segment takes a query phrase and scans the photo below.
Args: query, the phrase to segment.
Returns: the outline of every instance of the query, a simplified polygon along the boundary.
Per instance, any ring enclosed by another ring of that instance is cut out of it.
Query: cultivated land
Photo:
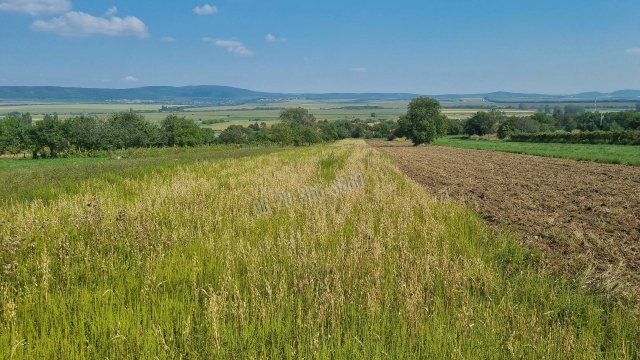
[[[314,114],[318,120],[352,120],[358,118],[364,120],[395,120],[405,113],[408,101],[402,100],[366,100],[328,100],[320,101],[298,100],[254,102],[240,105],[203,106],[181,105],[170,105],[184,108],[176,114],[195,120],[212,121],[226,121],[216,124],[202,125],[218,130],[223,130],[231,125],[239,125],[246,126],[256,122],[276,123],[282,109],[288,107],[304,107]],[[88,104],[52,103],[37,104],[21,103],[0,103],[0,116],[13,112],[30,112],[35,120],[39,120],[46,114],[56,113],[63,119],[74,115],[87,114],[102,116],[115,112],[133,110],[142,113],[148,120],[159,122],[172,112],[158,112],[162,105],[156,104]],[[477,112],[481,108],[471,109],[445,108],[444,113],[451,118],[465,119]],[[534,111],[509,109],[505,111],[510,115],[529,115]],[[444,102],[444,106],[454,106],[460,104],[455,102],[449,103]],[[468,104],[482,106],[481,101]],[[375,118],[370,117],[372,113],[376,114]]]
[[[547,266],[571,276],[582,286],[600,289],[607,296],[619,295],[632,301],[640,310],[640,187],[640,167],[604,164],[477,150],[447,148],[438,146],[414,147],[405,142],[373,142],[375,146],[391,156],[405,173],[425,186],[433,193],[474,204],[486,221],[512,230],[528,246],[541,250]]]
[[[581,160],[594,161],[604,163],[635,165],[640,165],[640,146],[599,144],[579,144],[545,143],[516,142],[497,140],[472,140],[465,137],[445,137],[436,139],[435,144],[449,147],[488,150],[562,158]]]
[[[176,164],[170,149],[153,150],[144,166],[134,162],[146,159],[104,159],[99,162],[77,162],[71,175],[77,187],[53,186],[43,202],[36,196],[38,192],[19,182],[10,186],[20,190],[11,204],[0,204],[0,357],[7,358],[180,358],[583,358],[638,358],[640,354],[640,318],[628,308],[587,293],[578,285],[540,270],[536,256],[508,235],[495,235],[472,210],[456,202],[433,197],[429,191],[404,175],[388,157],[363,142],[353,140],[299,149],[236,149],[216,147],[190,150],[200,155],[200,161],[188,155]],[[304,201],[299,190],[304,187],[327,188],[341,176],[363,175],[364,185],[330,192]],[[6,160],[0,174],[35,171],[28,160]],[[273,212],[257,216],[252,206],[257,198],[271,203]],[[61,170],[61,162],[37,168],[44,179]]]

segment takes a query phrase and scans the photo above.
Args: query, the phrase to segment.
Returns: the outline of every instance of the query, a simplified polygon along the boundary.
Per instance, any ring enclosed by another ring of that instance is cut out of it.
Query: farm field
[[[496,140],[472,140],[462,137],[444,137],[436,139],[434,143],[438,145],[450,147],[473,149],[487,150],[561,158],[580,160],[594,161],[604,163],[623,164],[640,166],[640,146],[600,144],[578,144],[544,143],[516,142]]]
[[[0,205],[0,358],[179,358],[523,358],[577,358],[585,356],[634,359],[640,356],[640,320],[637,314],[616,301],[588,293],[584,282],[564,280],[544,270],[539,254],[520,245],[512,234],[495,234],[469,207],[434,194],[440,189],[426,189],[400,171],[391,158],[360,140],[294,149],[201,148],[174,155],[171,149],[154,150],[147,159],[142,152],[128,158],[77,162],[69,175],[78,186],[71,189],[54,186],[44,202],[28,189],[19,191],[11,203]],[[0,163],[1,177],[9,173],[37,171],[30,162],[10,159]],[[42,180],[61,170],[66,160],[37,168]],[[378,147],[385,152],[427,151],[441,147]],[[269,205],[257,213],[256,202]],[[21,190],[22,181],[9,186]],[[614,167],[629,172],[638,168]],[[110,177],[111,171],[124,176]]]
[[[291,100],[276,102],[257,102],[238,105],[205,106],[199,107],[183,105],[170,105],[174,106],[184,106],[184,109],[176,114],[197,121],[218,120],[223,122],[204,126],[221,131],[231,125],[238,125],[247,126],[255,122],[277,123],[281,109],[288,107],[303,107],[310,110],[318,120],[351,120],[356,118],[374,120],[396,120],[405,112],[408,101],[402,100],[384,100],[368,101],[350,100],[341,100],[312,101],[298,100]],[[8,104],[0,104],[0,116],[13,112],[30,112],[36,121],[41,119],[46,114],[56,113],[62,118],[67,118],[74,115],[87,114],[102,116],[115,112],[133,110],[141,113],[150,121],[159,122],[172,112],[159,112],[162,105],[158,104],[68,104],[64,103],[36,104]],[[444,102],[445,108],[443,112],[451,118],[462,119],[468,118],[480,109],[465,109],[447,108]],[[528,115],[534,111],[509,109],[504,111],[509,115]],[[375,118],[370,116],[375,113]]]
[[[598,289],[609,296],[619,296],[632,300],[640,310],[640,217],[640,167],[605,164],[469,149],[457,149],[438,146],[416,147],[400,142],[372,142],[374,146],[390,155],[404,172],[436,194],[472,204],[487,222],[513,231],[526,244],[541,251],[549,267],[584,282],[583,286]]]

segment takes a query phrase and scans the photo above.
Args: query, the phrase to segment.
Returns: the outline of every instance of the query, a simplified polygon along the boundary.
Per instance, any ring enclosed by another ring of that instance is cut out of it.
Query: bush
[[[507,137],[513,133],[533,133],[538,132],[541,128],[541,126],[534,116],[530,117],[516,117],[512,116],[503,121],[498,128],[497,133],[498,138],[503,139]]]
[[[491,134],[496,132],[496,124],[500,123],[505,118],[499,111],[492,110],[488,112],[482,111],[478,112],[473,116],[466,121],[464,126],[464,130],[467,135],[482,135]]]
[[[451,119],[447,118],[447,135],[459,135],[463,134],[464,130],[463,124],[462,121],[455,119]]]

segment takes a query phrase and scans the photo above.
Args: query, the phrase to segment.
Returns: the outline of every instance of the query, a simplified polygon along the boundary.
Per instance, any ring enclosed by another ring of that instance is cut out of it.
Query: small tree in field
[[[415,146],[425,143],[431,143],[436,138],[445,135],[447,131],[447,124],[446,117],[442,114],[440,104],[437,100],[426,97],[419,97],[412,100],[408,106],[408,110],[407,114],[399,119],[397,135],[409,138]]]

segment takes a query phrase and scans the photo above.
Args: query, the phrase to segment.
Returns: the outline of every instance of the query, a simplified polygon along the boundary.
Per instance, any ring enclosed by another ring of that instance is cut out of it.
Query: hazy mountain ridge
[[[39,86],[0,86],[0,100],[11,101],[84,102],[132,102],[136,101],[145,102],[170,103],[208,103],[237,102],[261,100],[294,99],[326,100],[341,99],[370,100],[390,100],[394,99],[407,100],[418,96],[420,94],[404,93],[280,93],[262,92],[228,86],[208,85],[175,87],[167,86],[153,86],[123,89],[86,88],[74,87]],[[592,92],[587,92],[571,95],[558,95],[527,93],[499,92],[468,94],[453,94],[431,95],[440,100],[464,101],[466,99],[483,99],[487,101],[506,102],[537,102],[544,101],[551,102],[574,101],[640,101],[640,90],[629,90],[614,91],[610,93]]]

